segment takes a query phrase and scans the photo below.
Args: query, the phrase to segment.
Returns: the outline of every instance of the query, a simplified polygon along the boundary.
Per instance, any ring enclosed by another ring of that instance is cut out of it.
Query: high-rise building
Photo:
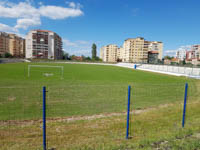
[[[120,61],[121,62],[123,58],[124,54],[124,52],[123,47],[119,47],[117,51],[117,61]]]
[[[9,41],[10,37],[9,39],[9,34],[8,34],[4,32],[0,32],[0,55],[4,55],[5,53],[9,53]]]
[[[195,58],[200,59],[200,45],[194,45],[191,47],[191,51],[194,51],[195,53]]]
[[[188,52],[184,49],[179,49],[176,53],[176,58],[183,61],[185,58],[186,60],[186,52]]]
[[[63,54],[62,49],[62,41],[61,37],[54,32],[46,30],[32,30],[27,34],[26,39],[26,58],[36,58],[53,59],[61,59]]]
[[[14,34],[9,34],[9,39],[10,37],[9,42],[9,51],[11,55],[15,57],[19,57],[24,58],[25,56],[25,39],[22,38]]]
[[[158,52],[158,59],[162,60],[163,54],[163,43],[162,42],[154,41],[149,41],[149,43],[148,47],[149,47],[148,51],[153,51],[156,52],[154,51]]]
[[[162,42],[154,41],[147,41],[143,38],[142,37],[138,37],[136,38],[129,38],[124,41],[123,46],[123,47],[118,48],[117,45],[109,44],[111,45],[104,46],[102,47],[100,52],[100,56],[104,62],[114,62],[119,61],[126,62],[141,63],[145,63],[149,62],[148,57],[149,56],[153,57],[149,60],[152,62],[158,62],[158,59],[162,60],[163,47],[163,43]]]
[[[123,49],[124,53],[123,60],[121,61],[126,62],[143,63],[147,63],[148,57],[148,48],[149,42],[144,40],[144,38],[140,37],[136,37],[138,38],[132,38],[126,39],[123,45]]]
[[[117,61],[118,47],[117,45],[111,44],[106,46],[101,47],[100,52],[100,58],[105,62],[116,62]]]
[[[0,32],[0,54],[3,55],[6,53],[10,53],[12,56],[17,57],[24,57],[25,55],[25,39],[22,38],[14,34],[10,34],[2,32]]]

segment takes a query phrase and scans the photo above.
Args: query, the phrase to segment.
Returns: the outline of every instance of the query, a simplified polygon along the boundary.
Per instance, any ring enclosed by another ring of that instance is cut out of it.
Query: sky
[[[70,54],[91,56],[91,47],[94,42],[97,46],[98,55],[99,55],[100,47],[110,44],[115,44],[121,46],[126,38],[144,37],[147,41],[162,41],[164,44],[164,55],[174,55],[177,50],[183,48],[187,48],[191,45],[200,44],[200,13],[199,8],[200,4],[200,0],[120,0],[41,0],[0,0],[0,31],[14,33],[24,37],[30,30],[35,29],[51,30],[61,36],[63,40],[63,50]]]

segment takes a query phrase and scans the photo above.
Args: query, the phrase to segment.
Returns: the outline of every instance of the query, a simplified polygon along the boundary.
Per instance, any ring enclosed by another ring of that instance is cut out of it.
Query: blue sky
[[[92,43],[96,43],[98,48],[98,53],[101,46],[109,44],[116,44],[120,47],[126,38],[134,38],[140,36],[144,37],[146,40],[155,41],[162,41],[164,44],[164,50],[165,54],[173,55],[175,51],[181,47],[189,47],[187,45],[200,44],[200,18],[199,20],[200,13],[199,8],[200,4],[200,0],[138,0],[140,1],[132,0],[76,0],[72,1],[64,0],[24,0],[26,1],[18,0],[0,0],[0,31],[13,32],[24,36],[30,29],[42,29],[51,30],[59,34],[63,39],[63,47],[65,51],[71,54],[82,55],[80,54],[90,56]]]

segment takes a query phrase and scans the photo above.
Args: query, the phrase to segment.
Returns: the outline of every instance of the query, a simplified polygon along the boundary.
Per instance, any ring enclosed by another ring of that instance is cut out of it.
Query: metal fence
[[[103,143],[105,138],[114,139],[125,139],[126,133],[127,96],[128,84],[114,85],[105,84],[107,85],[75,84],[77,85],[55,86],[46,86],[46,145],[48,148],[63,149],[77,149],[77,146],[84,145],[84,140],[98,137],[100,142],[99,144]],[[1,149],[6,150],[10,150],[43,149],[43,124],[44,126],[43,117],[43,87],[31,87],[27,88],[19,87],[0,87],[0,141]],[[183,105],[184,95],[185,88],[183,84],[130,84],[131,88],[130,114],[130,122],[133,122],[132,117],[136,114],[148,110],[149,107],[165,106],[170,103],[180,103],[180,111]],[[198,99],[198,89],[195,84],[189,84],[189,100]],[[130,137],[133,133],[133,125],[130,123]],[[82,137],[83,143],[78,139]],[[182,112],[178,112],[182,118]],[[179,121],[175,126],[179,126]],[[148,117],[147,121],[151,121]],[[174,125],[174,121],[170,123]]]
[[[166,72],[173,73],[189,76],[193,76],[200,77],[200,68],[183,67],[175,66],[161,65],[157,65],[143,64],[144,65],[140,65],[139,68],[143,69],[147,69],[152,70]]]

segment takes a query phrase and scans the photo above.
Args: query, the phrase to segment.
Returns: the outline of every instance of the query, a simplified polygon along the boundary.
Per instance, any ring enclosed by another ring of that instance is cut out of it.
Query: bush
[[[6,52],[4,55],[5,58],[12,58],[12,55],[10,53]]]

